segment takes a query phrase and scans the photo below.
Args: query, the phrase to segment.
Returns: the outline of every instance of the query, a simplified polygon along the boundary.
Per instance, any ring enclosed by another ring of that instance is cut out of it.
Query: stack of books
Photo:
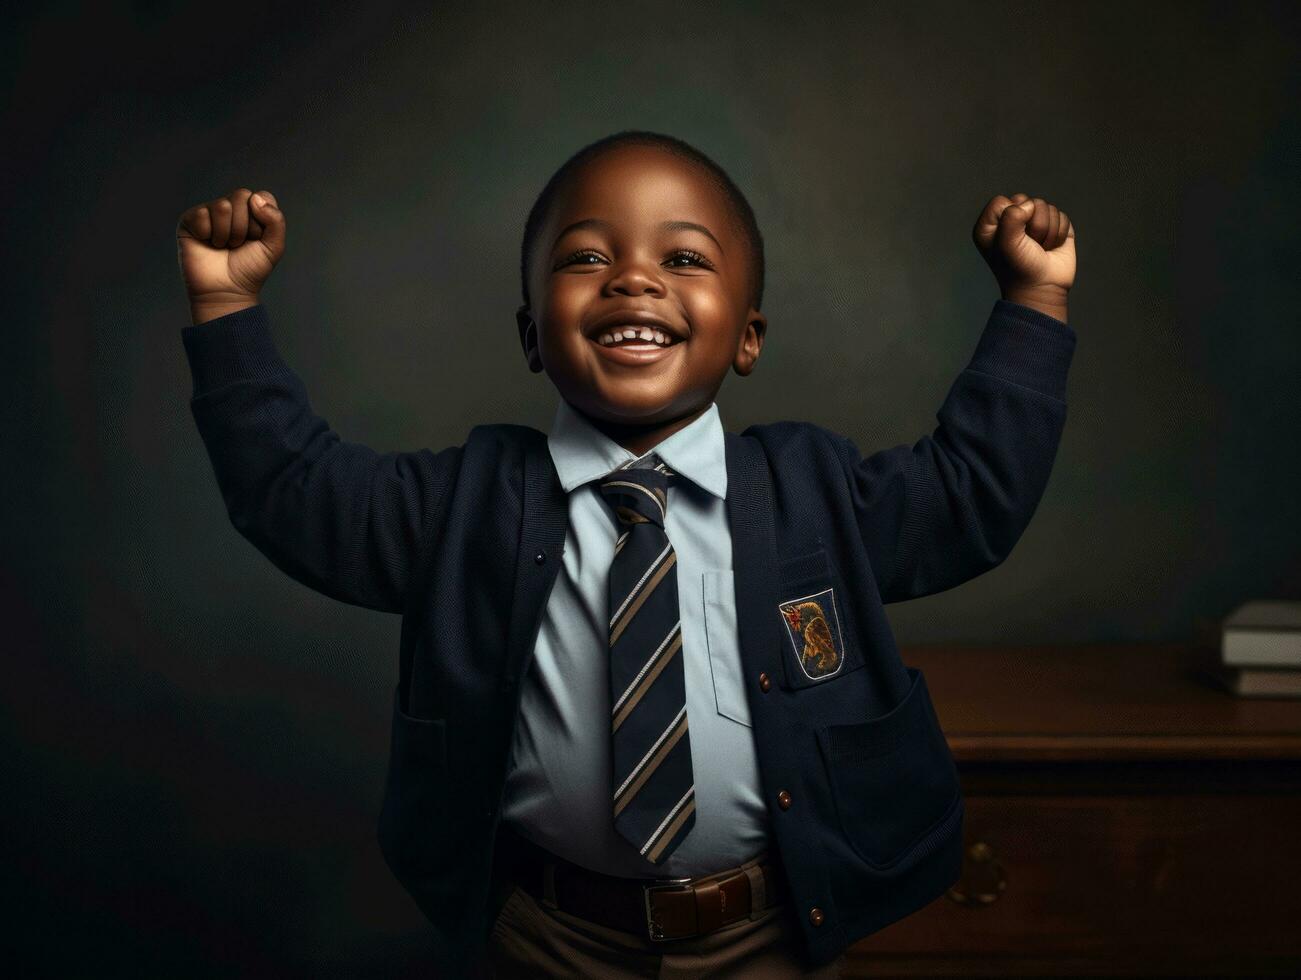
[[[1301,697],[1301,600],[1256,600],[1243,603],[1221,622],[1213,646],[1206,645],[1200,670],[1212,681],[1232,694],[1243,697]],[[1203,623],[1202,640],[1208,639]]]

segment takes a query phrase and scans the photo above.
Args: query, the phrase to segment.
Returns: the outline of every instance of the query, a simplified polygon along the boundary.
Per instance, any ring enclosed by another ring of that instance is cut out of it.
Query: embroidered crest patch
[[[778,607],[797,660],[803,673],[811,680],[818,680],[838,673],[843,663],[843,640],[834,602],[833,588],[821,592],[780,603]]]

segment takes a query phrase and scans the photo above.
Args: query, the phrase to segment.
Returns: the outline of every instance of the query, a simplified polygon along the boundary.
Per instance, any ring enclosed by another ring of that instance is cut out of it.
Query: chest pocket
[[[717,709],[718,713],[746,727],[752,727],[750,713],[745,693],[737,630],[734,581],[733,570],[714,570],[703,572],[703,596],[704,622]]]
[[[778,607],[770,614],[780,619],[782,631],[781,641],[784,685],[787,689],[798,689],[831,682],[864,665],[863,654],[846,618],[846,591],[825,550],[821,549],[779,562]]]

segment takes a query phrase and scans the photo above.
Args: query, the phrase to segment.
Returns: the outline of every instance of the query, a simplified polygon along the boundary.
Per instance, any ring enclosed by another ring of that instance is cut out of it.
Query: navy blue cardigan
[[[1066,416],[1065,384],[1077,337],[1070,326],[1024,306],[997,300],[970,362],[947,392],[934,434],[863,457],[849,439],[812,423],[781,421],[724,434],[739,638],[763,791],[811,966],[829,962],[857,940],[930,903],[960,876],[963,806],[957,772],[919,669],[903,665],[882,605],[940,592],[988,571],[1006,559],[1038,505],[1049,477]],[[547,597],[561,566],[568,507],[541,431],[511,423],[475,426],[460,447],[383,453],[343,440],[312,410],[303,382],[276,352],[265,308],[258,306],[181,330],[195,386],[191,407],[231,520],[238,532],[292,578],[339,601],[403,615],[386,789],[377,843],[392,872],[429,919],[446,963],[458,970],[481,954],[505,878],[495,858],[504,783],[520,695]],[[814,677],[802,670],[778,604],[831,588],[845,661],[833,675]]]

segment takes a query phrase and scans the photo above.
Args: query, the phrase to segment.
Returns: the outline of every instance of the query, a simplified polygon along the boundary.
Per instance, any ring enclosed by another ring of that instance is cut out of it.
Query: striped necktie
[[[684,839],[695,823],[694,783],[686,709],[682,641],[675,552],[664,531],[668,480],[672,473],[662,462],[652,468],[621,466],[601,480],[600,492],[619,518],[620,529],[609,579],[609,630],[613,765],[613,817],[616,830],[652,864],[660,864]]]

